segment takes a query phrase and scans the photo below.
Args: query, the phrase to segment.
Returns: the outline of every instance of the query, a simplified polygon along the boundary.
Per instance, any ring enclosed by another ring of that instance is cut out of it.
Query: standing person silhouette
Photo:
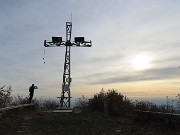
[[[34,89],[37,89],[37,86],[33,86],[35,85],[33,83],[31,87],[30,85],[29,92],[30,92],[29,103],[31,103],[34,93]]]

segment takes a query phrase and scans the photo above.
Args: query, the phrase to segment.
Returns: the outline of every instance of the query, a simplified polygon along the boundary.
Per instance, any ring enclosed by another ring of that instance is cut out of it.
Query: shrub
[[[90,109],[98,111],[103,111],[104,105],[105,92],[102,90],[100,93],[96,94],[94,94],[94,97],[90,99],[89,98],[89,103],[88,108],[92,108]]]
[[[12,105],[16,105],[27,104],[28,102],[28,97],[25,97],[25,98],[19,95],[17,97],[13,97],[13,100]]]
[[[32,102],[35,106],[36,108],[47,109],[56,109],[59,105],[60,104],[56,101],[52,99],[44,99],[40,98],[40,99],[33,98],[32,101]],[[17,97],[13,97],[13,101],[12,101],[11,105],[15,106],[18,105],[25,104],[29,103],[29,98],[27,97],[23,97],[18,95]]]
[[[89,100],[89,105],[87,106],[93,110],[102,111],[104,110],[104,105],[107,104],[108,108],[108,112],[112,114],[124,114],[128,112],[131,112],[132,108],[132,104],[129,99],[125,96],[124,96],[120,93],[119,93],[115,90],[114,89],[110,90],[109,90],[106,92],[105,93],[103,89],[102,90],[100,93],[94,95],[94,97]]]
[[[151,102],[139,101],[135,100],[137,101],[133,102],[133,109],[136,110],[145,111],[160,112],[172,112],[170,111],[169,110],[169,108],[168,110],[166,105],[163,105],[159,106]]]
[[[89,99],[83,95],[82,96],[82,97],[77,99],[76,101],[75,99],[75,107],[83,109],[86,109],[88,107]]]
[[[43,108],[48,109],[56,109],[59,105],[60,104],[56,101],[49,99],[45,99],[43,102]]]
[[[11,94],[12,90],[11,86],[7,86],[5,85],[1,87],[0,90],[0,108],[9,106],[12,100]]]

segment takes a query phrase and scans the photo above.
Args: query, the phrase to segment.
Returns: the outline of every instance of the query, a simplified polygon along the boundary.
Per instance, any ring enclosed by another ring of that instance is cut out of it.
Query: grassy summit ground
[[[92,98],[88,99],[83,96],[76,101],[76,107],[81,108],[83,112],[79,113],[54,113],[49,109],[55,109],[59,103],[55,102],[52,100],[34,100],[33,102],[35,105],[35,110],[31,111],[27,108],[16,110],[18,109],[14,109],[6,112],[0,112],[0,135],[180,135],[180,120],[168,115],[168,118],[164,117],[158,119],[156,115],[152,117],[136,112],[148,111],[169,113],[173,111],[169,106],[158,106],[148,102],[139,101],[133,102],[125,96],[115,90],[109,90],[106,92],[103,90],[93,96]],[[8,102],[10,105],[14,105],[27,104],[28,98],[23,98],[19,96],[14,101],[14,103]],[[105,117],[103,111],[109,112],[109,115]],[[1,108],[6,102],[2,100]],[[2,93],[2,95],[6,96],[6,93]],[[78,112],[78,109],[75,110]],[[9,97],[11,99],[10,94]]]
[[[176,128],[168,127],[165,123],[151,122],[140,122],[134,121],[134,115],[126,116],[112,116],[104,117],[103,113],[97,112],[88,111],[84,111],[81,113],[75,114],[77,113],[53,113],[50,111],[36,111],[35,111],[27,113],[28,112],[4,118],[1,118],[0,125],[0,135],[180,135],[180,129]]]

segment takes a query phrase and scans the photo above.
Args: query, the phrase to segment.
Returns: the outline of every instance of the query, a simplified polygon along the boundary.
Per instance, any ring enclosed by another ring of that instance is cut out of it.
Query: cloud
[[[117,71],[113,73],[111,72],[106,72],[96,73],[89,76],[83,77],[84,78],[88,78],[88,80],[89,84],[93,85],[100,84],[104,84],[121,83],[128,82],[145,81],[159,80],[163,80],[179,78],[179,75],[177,74],[179,69],[176,67],[169,67],[167,68],[151,69],[146,71],[138,72],[127,72],[123,73],[123,71]]]

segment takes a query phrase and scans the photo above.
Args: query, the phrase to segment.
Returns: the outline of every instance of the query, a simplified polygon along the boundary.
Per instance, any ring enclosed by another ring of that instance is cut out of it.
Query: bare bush
[[[77,99],[76,101],[75,99],[75,107],[85,109],[88,107],[89,99],[83,95],[82,96],[82,97]]]
[[[9,106],[12,100],[11,94],[12,90],[11,86],[7,86],[5,85],[1,87],[0,90],[0,108],[4,107]]]
[[[45,109],[57,109],[59,106],[59,102],[56,101],[52,99],[41,99],[43,98],[39,99],[38,98],[37,103],[39,107],[39,108],[47,110]]]
[[[28,102],[28,97],[23,97],[19,95],[17,97],[13,97],[13,100],[12,105],[14,105],[27,104]]]

